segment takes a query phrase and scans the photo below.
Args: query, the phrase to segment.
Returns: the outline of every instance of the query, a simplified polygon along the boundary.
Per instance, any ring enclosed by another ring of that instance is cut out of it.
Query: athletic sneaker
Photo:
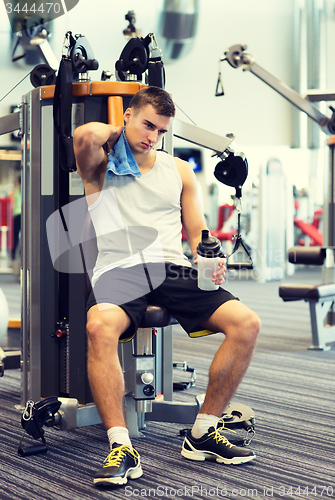
[[[95,475],[94,484],[99,486],[122,485],[127,483],[128,477],[131,479],[136,479],[142,476],[143,472],[140,463],[140,454],[134,449],[127,445],[122,445],[114,443],[111,451],[105,460],[104,465]]]
[[[224,430],[224,424],[220,418],[215,426],[208,429],[208,432],[198,439],[194,439],[189,429],[183,443],[181,454],[187,459],[199,461],[204,461],[205,459],[214,460],[219,463],[235,465],[248,462],[254,459],[256,456],[253,451],[245,448],[236,446],[230,443],[226,437],[220,434],[219,430]]]

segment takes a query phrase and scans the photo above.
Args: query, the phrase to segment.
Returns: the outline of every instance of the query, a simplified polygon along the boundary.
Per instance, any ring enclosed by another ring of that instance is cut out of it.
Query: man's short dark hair
[[[149,104],[153,106],[157,114],[168,117],[175,117],[175,106],[168,92],[163,89],[159,87],[153,86],[148,86],[141,89],[133,96],[130,102],[129,106],[137,113],[140,109]]]

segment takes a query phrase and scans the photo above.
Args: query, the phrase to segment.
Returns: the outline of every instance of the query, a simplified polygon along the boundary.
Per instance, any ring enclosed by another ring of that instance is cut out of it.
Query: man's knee
[[[118,333],[117,328],[111,324],[108,324],[104,321],[99,318],[94,318],[96,319],[89,320],[86,325],[87,335],[89,343],[96,345],[100,344],[113,343],[117,343],[118,339],[122,332]]]
[[[106,326],[105,322],[100,319],[102,318],[96,317],[87,320],[87,324],[86,327],[87,333],[89,340],[94,341],[100,338],[105,335],[106,330]]]
[[[208,321],[204,322],[202,326],[215,332],[223,332],[229,339],[239,343],[248,343],[252,345],[256,342],[257,337],[260,330],[260,319],[258,315],[238,300],[232,300],[224,303],[215,311]]]
[[[261,321],[258,315],[253,311],[252,310],[250,315],[249,322],[249,329],[252,335],[253,335],[256,339],[260,331],[261,325]]]
[[[241,340],[250,344],[253,345],[255,344],[261,327],[261,321],[259,317],[255,312],[250,310],[248,314],[244,316],[239,325],[238,334]]]
[[[92,313],[88,315],[86,328],[89,342],[96,344],[107,343],[118,343],[119,338],[128,326],[128,316],[123,311],[123,315],[103,311],[100,313]]]

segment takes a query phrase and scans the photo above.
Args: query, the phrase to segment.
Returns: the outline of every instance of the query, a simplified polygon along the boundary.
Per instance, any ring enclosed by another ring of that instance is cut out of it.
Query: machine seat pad
[[[323,265],[325,259],[326,253],[326,249],[322,247],[318,246],[310,247],[296,246],[289,249],[288,254],[288,258],[289,262],[293,264],[314,265],[319,266]]]
[[[178,322],[171,314],[167,308],[157,305],[148,305],[145,313],[140,324],[141,329],[142,328],[155,327],[159,328],[160,327],[164,327],[170,325],[177,324]]]
[[[297,284],[284,284],[279,287],[279,295],[284,301],[305,300],[312,300],[317,301],[322,298],[330,297],[335,296],[335,283],[331,284],[318,284],[299,283]]]

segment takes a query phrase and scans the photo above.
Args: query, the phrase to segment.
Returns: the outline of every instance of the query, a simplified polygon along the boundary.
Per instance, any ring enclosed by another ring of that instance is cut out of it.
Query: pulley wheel
[[[232,429],[241,427],[241,424],[245,422],[250,422],[253,426],[255,419],[254,412],[252,409],[245,405],[237,403],[230,403],[225,409],[222,417],[224,421],[225,427]]]
[[[38,64],[32,71],[30,75],[30,80],[32,84],[35,88],[42,86],[53,85],[56,83],[56,72],[49,65],[45,64]]]

